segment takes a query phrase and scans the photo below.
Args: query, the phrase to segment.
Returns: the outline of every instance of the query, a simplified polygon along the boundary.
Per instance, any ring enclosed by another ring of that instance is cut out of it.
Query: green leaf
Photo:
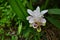
[[[16,37],[12,36],[11,40],[15,40],[15,38]]]
[[[22,4],[19,6],[18,3],[16,2],[16,0],[9,0],[10,5],[11,5],[12,9],[20,17],[21,20],[24,20],[25,19],[25,16],[24,16],[25,14],[23,14],[23,12],[21,10],[20,6],[22,6]],[[23,9],[24,12],[24,9]],[[18,0],[17,1],[18,1]],[[23,7],[22,8],[23,8]]]
[[[0,21],[0,23],[6,23],[7,21],[7,19],[6,18],[2,18]]]
[[[2,39],[0,40],[4,40],[4,35],[2,35]]]
[[[29,0],[29,2],[27,2],[27,7],[32,10],[33,10],[32,1],[33,0]]]
[[[23,14],[25,17],[28,16],[26,10],[26,9],[20,0],[16,1],[18,0],[15,0],[17,4],[23,13]]]
[[[16,36],[12,36],[11,40],[18,40],[18,37]]]
[[[0,2],[3,2],[5,0],[0,0]]]
[[[0,28],[0,34],[3,34],[4,32],[3,28]]]
[[[50,14],[59,14],[60,16],[60,9],[49,9],[48,12]]]
[[[26,6],[27,2],[27,0],[23,0],[23,5]]]
[[[38,39],[35,35],[34,40],[38,40]]]
[[[28,37],[31,31],[32,30],[28,29],[23,32],[23,35],[26,39]]]
[[[60,28],[60,22],[52,17],[48,16],[49,17],[46,17],[48,21],[49,21],[53,24],[55,25],[53,26],[57,26],[55,27]]]
[[[22,27],[22,22],[20,25],[19,23],[18,30],[17,34],[19,35],[21,33]]]

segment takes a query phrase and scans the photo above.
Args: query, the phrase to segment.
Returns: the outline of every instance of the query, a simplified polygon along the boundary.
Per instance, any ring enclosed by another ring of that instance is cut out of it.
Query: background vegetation
[[[0,0],[0,40],[60,40],[60,1],[59,3],[60,0]],[[27,11],[25,10],[29,9],[33,10],[36,9],[37,6],[40,6],[41,8],[41,10],[48,9],[48,13],[44,15],[46,16],[45,17],[47,21],[47,22],[45,27],[41,27],[42,29],[43,30],[39,33],[34,29],[29,27],[29,24],[27,20],[26,19],[26,18],[28,15]]]

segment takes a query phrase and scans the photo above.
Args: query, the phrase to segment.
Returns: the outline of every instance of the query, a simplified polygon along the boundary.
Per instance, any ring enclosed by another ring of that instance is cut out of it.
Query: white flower
[[[27,12],[31,15],[27,17],[27,21],[28,19],[30,24],[33,28],[38,28],[40,26],[45,26],[46,20],[44,17],[44,14],[48,12],[48,10],[44,10],[40,12],[40,10],[39,5],[36,9],[36,10],[33,11],[29,9],[27,9]]]

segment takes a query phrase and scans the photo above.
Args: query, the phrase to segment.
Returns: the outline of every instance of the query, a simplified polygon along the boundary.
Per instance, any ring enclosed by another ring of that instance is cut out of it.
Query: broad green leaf
[[[18,30],[17,34],[19,35],[21,33],[22,27],[22,22],[20,25],[19,23]]]
[[[20,9],[21,9],[21,11],[26,18],[27,15],[26,9],[20,0],[16,1],[18,0],[15,0],[15,1]]]
[[[49,9],[48,12],[50,14],[59,14],[60,16],[60,9]]]
[[[47,17],[46,17],[48,21],[50,21],[52,24],[58,28],[60,28],[60,22],[57,20],[49,16]]]
[[[9,2],[12,8],[12,9],[14,11],[14,13],[16,13],[20,17],[21,20],[25,19],[25,16],[24,16],[25,14],[23,14],[23,12],[21,10],[20,6],[22,6],[22,4],[19,6],[18,3],[16,2],[16,0],[9,0]],[[18,0],[17,0],[18,1]],[[23,7],[22,7],[23,8]]]

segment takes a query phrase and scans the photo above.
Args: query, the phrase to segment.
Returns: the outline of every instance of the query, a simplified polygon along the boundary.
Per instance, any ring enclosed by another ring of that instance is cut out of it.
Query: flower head
[[[44,10],[40,12],[40,10],[39,5],[36,9],[36,10],[33,11],[29,9],[27,9],[27,12],[31,15],[27,17],[27,21],[28,19],[30,24],[33,28],[38,28],[40,26],[45,26],[46,20],[44,17],[44,14],[48,12],[48,10]]]

